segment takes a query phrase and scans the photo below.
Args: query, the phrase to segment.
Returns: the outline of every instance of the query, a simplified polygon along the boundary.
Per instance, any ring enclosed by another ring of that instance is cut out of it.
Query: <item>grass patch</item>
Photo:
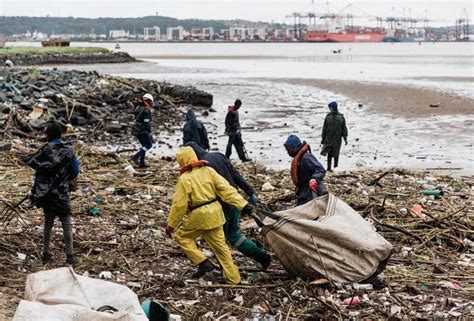
[[[94,47],[25,47],[15,46],[13,47],[8,47],[0,48],[0,56],[15,55],[44,55],[52,53],[69,54],[86,54],[107,53],[110,51],[104,48]]]

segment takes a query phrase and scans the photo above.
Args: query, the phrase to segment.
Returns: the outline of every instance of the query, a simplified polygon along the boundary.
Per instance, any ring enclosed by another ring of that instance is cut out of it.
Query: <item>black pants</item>
[[[145,160],[146,152],[150,149],[152,148],[153,144],[151,134],[141,134],[136,136],[138,139],[142,147],[140,149],[134,156],[134,158],[138,159],[141,165],[145,165]]]
[[[242,139],[241,133],[239,132],[235,132],[237,133],[230,134],[226,149],[226,153],[225,154],[227,158],[231,158],[230,157],[232,153],[232,146],[234,145],[235,147],[240,160],[244,160],[247,159],[246,153],[245,153],[244,149],[244,145]]]
[[[338,167],[338,162],[339,156],[334,156],[333,152],[331,151],[330,151],[327,156],[327,170],[330,171],[332,170],[331,166],[332,162],[333,157],[334,159],[334,168]]]
[[[65,243],[65,251],[67,256],[73,256],[73,241],[72,232],[71,211],[70,206],[67,202],[63,201],[56,201],[54,202],[48,202],[48,205],[43,206],[43,210],[45,219],[43,241],[43,253],[50,253],[50,247],[51,235],[54,224],[55,218],[58,217],[62,224],[64,241]]]

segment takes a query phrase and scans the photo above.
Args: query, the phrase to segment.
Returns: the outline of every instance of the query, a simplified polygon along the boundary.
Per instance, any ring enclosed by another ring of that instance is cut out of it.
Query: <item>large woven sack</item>
[[[110,282],[77,275],[72,269],[64,267],[56,269],[34,273],[27,276],[25,291],[25,300],[21,301],[15,313],[13,321],[100,321],[144,321],[148,320],[135,293],[125,286]],[[119,311],[112,314],[95,311],[104,306],[111,306]]]
[[[292,275],[311,280],[324,277],[331,282],[343,283],[360,282],[368,279],[375,274],[380,273],[392,252],[393,246],[375,231],[374,227],[347,204],[333,195],[329,194],[298,207],[274,213],[282,218],[276,220],[266,217],[263,232],[267,241],[287,271]]]

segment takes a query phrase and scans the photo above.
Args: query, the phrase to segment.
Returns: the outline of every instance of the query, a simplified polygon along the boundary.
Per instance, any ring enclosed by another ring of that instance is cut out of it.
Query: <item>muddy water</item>
[[[331,48],[325,46],[326,54],[307,53],[301,57],[290,57],[287,47],[258,53],[255,48],[246,52],[204,51],[199,43],[195,51],[190,44],[183,44],[171,50],[164,45],[154,52],[141,50],[143,56],[162,55],[168,59],[148,59],[146,63],[123,65],[92,66],[80,67],[122,76],[153,79],[194,85],[213,94],[216,112],[201,118],[208,126],[213,146],[221,151],[225,150],[226,140],[223,124],[227,106],[237,97],[242,98],[241,122],[244,128],[243,137],[250,156],[258,161],[275,168],[288,168],[290,160],[282,145],[288,134],[295,133],[310,143],[315,154],[319,155],[322,125],[327,111],[327,103],[336,100],[345,116],[349,130],[349,144],[341,149],[340,170],[364,167],[451,168],[448,172],[474,175],[473,130],[474,114],[407,118],[395,115],[390,116],[378,114],[370,105],[359,107],[359,102],[337,93],[308,85],[285,82],[286,78],[345,79],[384,82],[426,88],[467,97],[474,97],[472,87],[473,69],[472,44],[440,44],[425,50],[425,57],[419,55],[424,51],[415,44],[410,47],[386,46],[382,48],[377,46],[374,54],[363,55],[362,49],[352,45],[351,51],[357,53],[351,57],[334,57],[326,52]],[[180,144],[180,135],[169,137],[161,133],[159,137],[176,147]],[[168,155],[174,151],[166,147],[155,150],[158,155]],[[139,57],[140,49],[129,50]]]

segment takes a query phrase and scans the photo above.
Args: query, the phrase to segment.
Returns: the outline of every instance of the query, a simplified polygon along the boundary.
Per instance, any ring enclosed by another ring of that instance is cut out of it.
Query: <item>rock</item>
[[[19,103],[23,102],[23,97],[21,96],[14,96],[13,99],[12,99],[14,103],[16,103],[21,104]]]
[[[7,114],[9,113],[11,109],[10,107],[0,103],[0,113]]]

